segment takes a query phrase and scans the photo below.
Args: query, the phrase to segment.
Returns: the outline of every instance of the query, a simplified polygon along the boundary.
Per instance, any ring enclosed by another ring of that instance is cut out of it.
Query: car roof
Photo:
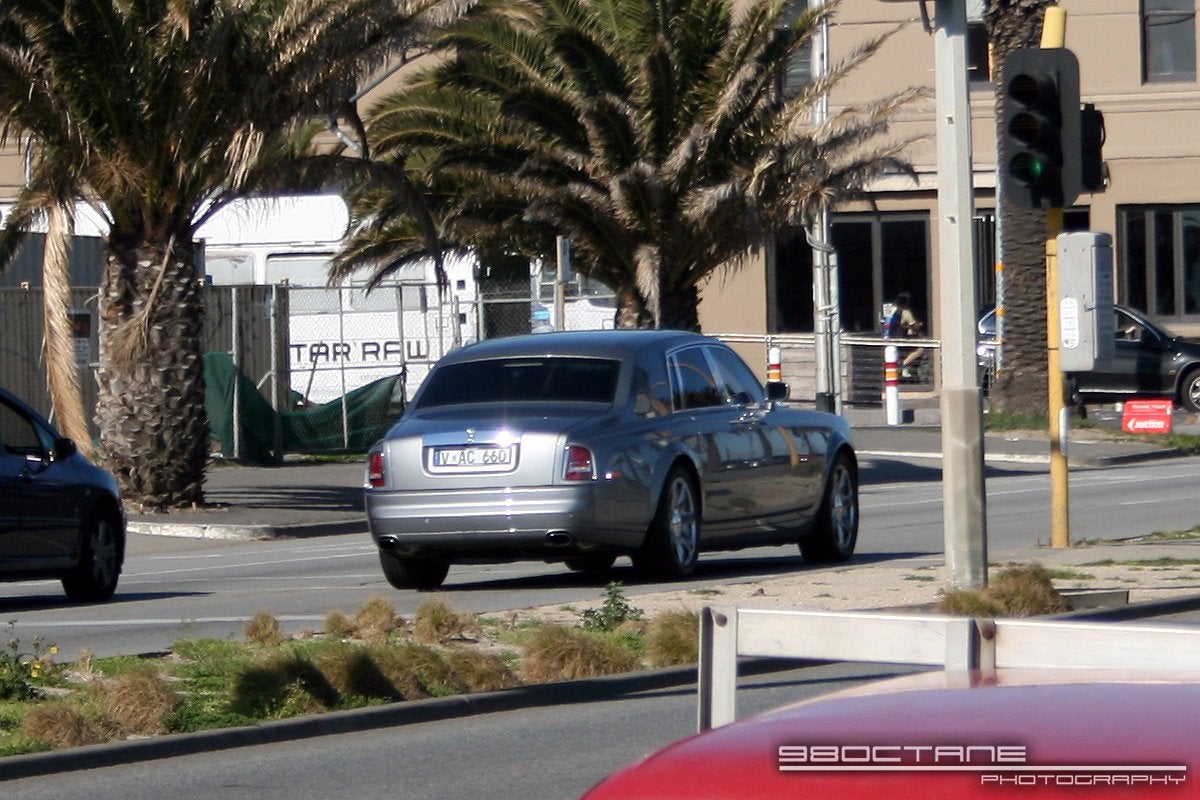
[[[692,332],[673,330],[592,330],[542,333],[487,339],[453,351],[442,359],[443,364],[515,356],[568,356],[621,359],[647,347],[669,350],[683,345],[706,342],[717,343],[714,339]]]

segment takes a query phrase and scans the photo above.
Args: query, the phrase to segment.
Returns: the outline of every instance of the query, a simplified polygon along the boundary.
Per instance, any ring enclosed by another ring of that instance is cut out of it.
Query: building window
[[[779,87],[781,97],[790,98],[799,94],[803,88],[812,82],[814,75],[819,71],[819,65],[814,63],[814,58],[819,57],[815,46],[819,44],[819,31],[790,60]],[[783,15],[783,21],[791,25],[808,10],[808,0],[794,0]]]
[[[968,81],[973,84],[991,84],[989,46],[986,28],[983,22],[968,22],[966,42],[966,56],[968,72]]]
[[[1119,210],[1120,254],[1118,278],[1118,300],[1163,322],[1200,322],[1200,205],[1190,206],[1123,208]]]
[[[1142,50],[1144,82],[1189,81],[1196,78],[1196,37],[1194,0],[1142,0],[1141,22],[1142,26]]]
[[[882,331],[882,306],[903,291],[910,292],[917,317],[927,322],[926,333],[933,335],[930,325],[929,218],[927,214],[842,214],[833,216],[830,240],[836,252],[839,279],[837,291],[842,331],[849,333],[878,333]],[[777,333],[813,331],[813,254],[801,231],[797,236],[778,242],[770,287],[772,296],[770,330]]]

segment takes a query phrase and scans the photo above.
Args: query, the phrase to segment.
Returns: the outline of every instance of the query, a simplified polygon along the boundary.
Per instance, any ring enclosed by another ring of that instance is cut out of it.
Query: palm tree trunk
[[[129,504],[146,512],[201,506],[204,502],[203,483],[209,447],[201,348],[203,300],[195,274],[195,253],[189,240],[185,245],[122,242],[112,235],[100,299],[100,361],[97,418],[101,431],[101,454],[106,465],[116,477]]]
[[[91,438],[83,409],[82,393],[75,359],[73,328],[69,313],[71,302],[69,247],[74,230],[73,205],[69,200],[67,204],[53,204],[48,210],[48,224],[43,263],[43,312],[45,323],[44,345],[47,370],[48,390],[57,426],[64,435],[74,440],[82,453],[91,456]]]
[[[1012,414],[1046,416],[1048,408],[1048,387],[1045,244],[1047,234],[1045,212],[1037,210],[1018,208],[1004,200],[997,208],[1002,233],[999,253],[1004,269],[1003,367],[991,388],[990,400],[996,411]],[[1045,9],[1052,0],[987,0],[984,16],[994,57],[995,115],[997,123],[997,151],[1005,135],[1003,128],[1004,85],[999,76],[1006,56],[1012,49],[1038,46]]]

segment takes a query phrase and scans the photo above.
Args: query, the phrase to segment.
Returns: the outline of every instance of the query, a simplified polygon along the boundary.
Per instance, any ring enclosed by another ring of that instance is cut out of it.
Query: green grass
[[[1200,559],[1178,559],[1170,556],[1151,559],[1135,559],[1118,561],[1111,559],[1107,559],[1083,564],[1080,566],[1126,566],[1142,568],[1169,568],[1200,565]]]
[[[1084,572],[1074,569],[1065,569],[1059,568],[1057,569],[1049,569],[1048,572],[1052,579],[1066,581],[1070,580],[1081,581],[1093,580],[1097,577],[1093,574]]]

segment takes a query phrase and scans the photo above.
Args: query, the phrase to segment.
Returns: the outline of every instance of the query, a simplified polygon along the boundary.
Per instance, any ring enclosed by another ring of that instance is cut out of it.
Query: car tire
[[[682,467],[676,466],[669,473],[644,545],[636,560],[637,565],[669,579],[688,577],[694,571],[698,558],[701,522],[696,483],[690,474]]]
[[[616,559],[616,555],[610,554],[603,555],[591,555],[564,559],[564,564],[569,570],[590,575],[603,575],[611,569]]]
[[[836,456],[828,476],[822,501],[813,531],[800,540],[799,546],[804,559],[811,563],[835,563],[845,561],[851,557],[856,546],[859,516],[857,475],[850,457],[843,453]]]
[[[62,577],[61,581],[68,599],[73,602],[86,603],[107,600],[113,596],[118,583],[123,561],[124,543],[120,524],[111,513],[97,512],[88,517],[81,528],[81,537],[78,563],[73,569]]]
[[[1194,368],[1186,374],[1180,384],[1180,403],[1183,408],[1192,413],[1200,412],[1200,368]]]
[[[398,556],[392,553],[380,552],[380,562],[385,577],[391,586],[398,589],[432,590],[440,587],[448,574],[449,563],[435,559]]]

